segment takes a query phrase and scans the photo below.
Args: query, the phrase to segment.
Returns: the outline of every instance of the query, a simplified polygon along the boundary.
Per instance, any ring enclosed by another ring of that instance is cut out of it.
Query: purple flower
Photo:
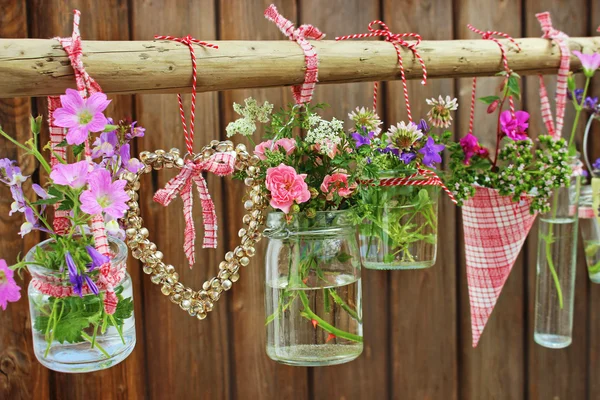
[[[365,145],[370,145],[372,140],[375,135],[375,132],[366,132],[365,130],[366,135],[361,135],[360,133],[356,132],[351,134],[352,137],[356,143],[355,145],[357,149],[358,148]]]
[[[103,169],[99,169],[91,173],[88,179],[89,189],[83,192],[80,197],[82,211],[88,214],[93,215],[103,212],[115,218],[122,218],[128,209],[127,203],[130,199],[124,189],[126,182],[125,180],[118,180],[113,182],[109,171]]]
[[[598,103],[598,97],[593,97],[587,96],[589,97],[586,97],[583,107],[591,111],[594,111]]]
[[[19,234],[22,237],[29,233],[34,229],[38,228],[38,220],[35,214],[31,208],[26,206],[23,211],[25,218],[25,222],[21,226]]]
[[[79,272],[73,258],[68,250],[65,255],[65,259],[68,269],[69,279],[73,287],[73,292],[77,294],[82,297],[83,276]]]
[[[128,140],[132,140],[133,138],[140,137],[144,137],[145,133],[145,128],[141,127],[136,127],[137,121],[134,121],[131,123],[131,127],[129,132],[125,134],[125,139]]]
[[[10,186],[20,185],[22,183],[26,181],[28,177],[22,175],[21,170],[18,166],[15,166],[16,162],[6,158],[0,160],[0,181]]]
[[[389,145],[385,148],[381,149],[377,149],[380,153],[384,154],[388,154],[390,153],[396,156],[396,157],[400,157],[400,153],[399,149],[398,149]]]
[[[506,110],[501,113],[500,120],[501,129],[507,136],[513,140],[523,140],[527,139],[526,130],[528,126],[529,113],[522,111],[517,111],[513,117],[510,110]]]
[[[10,269],[4,259],[0,259],[0,308],[5,311],[9,302],[15,302],[19,300],[21,296],[20,292],[21,288],[17,285],[14,279],[14,271]]]
[[[36,184],[32,184],[32,188],[36,194],[40,199],[48,199],[51,197],[40,185]]]
[[[56,164],[52,169],[50,177],[55,184],[68,186],[74,189],[80,189],[86,185],[89,174],[89,165],[87,161],[82,161],[72,164]]]
[[[416,158],[416,154],[414,152],[404,151],[403,151],[399,158],[401,158],[399,159],[405,163],[403,164],[408,164],[411,162]]]
[[[599,158],[593,163],[592,167],[595,169],[593,170],[600,170],[600,158]]]
[[[424,133],[422,134],[427,134],[430,130],[430,128],[426,120],[422,119],[421,119],[418,125],[417,125],[419,130],[420,130]]]
[[[73,145],[79,145],[85,142],[90,132],[99,132],[103,130],[107,124],[107,119],[102,112],[106,109],[110,102],[105,94],[99,92],[92,94],[89,98],[84,100],[76,90],[71,89],[67,89],[66,94],[60,96],[62,107],[55,110],[53,114],[55,125],[61,127],[68,128],[66,139],[68,144]]]
[[[600,53],[584,54],[575,50],[571,52],[581,60],[583,71],[586,77],[590,78],[594,76],[595,71],[600,68]]]
[[[127,169],[129,172],[136,173],[145,166],[137,159],[135,158],[132,159],[130,153],[130,144],[124,144],[119,150],[119,154],[121,158],[121,163],[123,168]]]
[[[27,207],[23,190],[21,186],[11,186],[10,188],[12,196],[14,201],[11,205],[11,210],[8,215],[11,216],[17,212],[24,212],[26,207]]]
[[[83,277],[90,291],[96,295],[100,294],[99,293],[98,287],[96,285],[93,281],[88,275],[84,274]]]
[[[418,152],[424,155],[423,160],[423,165],[430,167],[435,163],[441,163],[442,159],[439,153],[443,151],[446,147],[442,144],[436,144],[435,141],[432,137],[429,137],[424,145]]]
[[[89,271],[92,271],[96,269],[109,262],[110,260],[109,256],[104,255],[99,252],[92,246],[86,246],[86,250],[91,259],[91,263],[87,265]]]
[[[105,132],[101,133],[99,137],[94,141],[92,151],[92,157],[95,158],[103,157],[104,158],[108,158],[114,156],[116,148],[118,145],[118,137],[115,131],[110,132]]]

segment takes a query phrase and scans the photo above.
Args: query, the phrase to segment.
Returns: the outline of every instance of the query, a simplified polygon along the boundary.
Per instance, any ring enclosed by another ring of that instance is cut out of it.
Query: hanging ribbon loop
[[[183,210],[185,222],[184,243],[184,251],[189,262],[190,268],[195,264],[195,243],[196,235],[192,213],[193,207],[193,183],[196,185],[201,202],[204,227],[204,233],[203,248],[217,248],[217,218],[214,203],[209,193],[206,182],[202,174],[206,171],[220,176],[231,175],[234,171],[236,155],[234,151],[225,153],[215,153],[208,160],[196,162],[188,161],[181,170],[179,174],[170,180],[165,187],[156,192],[153,200],[164,206],[168,206],[179,193],[183,201]]]
[[[401,46],[411,50],[415,57],[420,63],[423,73],[423,77],[421,84],[425,85],[427,80],[427,72],[425,64],[416,47],[421,43],[421,35],[414,33],[402,33],[396,34],[392,33],[384,22],[377,20],[373,20],[368,26],[369,33],[357,34],[336,37],[336,41],[351,39],[356,39],[372,37],[382,37],[393,45],[397,54],[397,58],[401,76],[406,107],[409,121],[413,122],[408,93],[408,88],[401,51]],[[376,111],[377,103],[378,83],[374,82],[373,106],[373,110]],[[382,29],[375,29],[374,25],[379,25]],[[409,42],[405,39],[414,40]]]
[[[294,24],[278,13],[277,9],[274,5],[270,5],[264,12],[264,16],[269,20],[275,23],[280,30],[285,35],[291,40],[297,42],[304,52],[306,68],[304,82],[300,85],[296,85],[292,87],[293,96],[296,104],[304,104],[311,101],[318,77],[318,56],[312,45],[308,41],[307,39],[319,40],[326,36],[319,29],[311,25],[302,25],[295,30]]]
[[[564,33],[555,29],[552,25],[550,14],[549,12],[537,13],[536,17],[540,23],[543,33],[542,38],[553,40],[558,45],[560,52],[560,63],[557,76],[557,84],[555,102],[556,100],[556,121],[554,122],[546,88],[544,82],[543,76],[539,75],[540,88],[539,90],[541,102],[541,109],[542,117],[549,134],[556,140],[561,139],[567,99],[567,82],[570,65],[570,49],[565,41],[569,37]]]

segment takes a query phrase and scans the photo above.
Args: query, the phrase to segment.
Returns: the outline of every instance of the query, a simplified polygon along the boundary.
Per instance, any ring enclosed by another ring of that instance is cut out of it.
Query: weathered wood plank
[[[392,353],[391,376],[391,396],[396,399],[429,398],[456,399],[458,394],[457,367],[456,272],[454,238],[454,227],[456,223],[456,209],[442,193],[440,198],[437,264],[427,270],[390,272],[390,324],[389,339]],[[393,32],[416,32],[429,39],[451,39],[453,34],[453,22],[447,17],[453,13],[452,3],[446,1],[414,2],[406,3],[400,8],[395,1],[385,0],[383,14],[384,20]],[[430,80],[425,87],[416,81],[408,83],[413,117],[418,123],[420,118],[425,118],[428,108],[424,99],[454,94],[453,80]],[[386,101],[388,125],[407,119],[401,82],[388,82]],[[403,60],[412,60],[413,56],[406,56]],[[417,68],[416,73],[422,72]]]
[[[525,383],[524,354],[523,337],[525,333],[524,306],[523,255],[516,262],[484,331],[477,348],[473,349],[472,344],[471,324],[462,225],[460,220],[460,233],[457,237],[457,244],[460,249],[459,289],[460,293],[460,350],[461,354],[460,377],[460,394],[463,399],[503,398],[520,399],[524,398],[523,387]],[[521,1],[496,3],[494,7],[488,7],[488,2],[481,0],[461,0],[456,5],[460,13],[456,22],[458,39],[480,38],[465,26],[469,23],[482,30],[498,30],[515,37],[521,36]],[[489,149],[494,149],[496,140],[496,117],[486,114],[486,106],[478,101],[475,116],[474,133]],[[472,79],[460,79],[458,83],[460,110],[457,138],[465,136],[468,132]],[[477,97],[495,94],[501,81],[497,78],[477,79]],[[514,57],[509,53],[509,64],[512,69]]]
[[[149,360],[147,377],[148,393],[151,399],[182,398],[193,396],[218,399],[230,397],[230,384],[227,311],[228,295],[224,296],[215,306],[215,310],[205,321],[200,321],[180,309],[160,293],[160,288],[144,277],[144,296],[146,351]],[[201,224],[202,216],[198,200],[194,210],[198,238],[196,242],[197,264],[193,270],[189,270],[183,250],[184,222],[180,198],[167,209],[152,201],[153,192],[165,185],[175,172],[163,170],[144,177],[140,200],[143,216],[152,238],[164,254],[166,262],[175,266],[181,277],[181,281],[198,289],[208,277],[216,275],[218,262],[224,257],[226,243],[223,229],[230,220],[224,217],[222,190],[223,182],[214,176],[208,177],[209,190],[217,208],[219,226],[221,227],[217,250],[200,249],[203,231]],[[132,2],[133,39],[150,39],[156,34],[183,36],[189,34],[207,40],[215,39],[217,32],[214,1],[205,0],[201,2],[182,0],[167,3],[138,0]],[[177,96],[173,95],[141,95],[136,98],[137,119],[147,128],[147,136],[138,143],[139,150],[169,149],[175,147],[186,153],[182,126],[178,110]],[[195,148],[199,149],[218,135],[219,124],[218,97],[215,92],[197,96]],[[191,78],[191,61],[188,49],[185,69]],[[189,117],[190,96],[185,96],[185,108]],[[203,74],[201,67],[198,75]]]
[[[310,369],[312,386],[311,391],[315,399],[384,399],[389,397],[389,375],[386,371],[389,364],[390,354],[388,345],[389,305],[388,291],[389,285],[387,272],[369,270],[362,268],[364,349],[362,355],[355,361],[335,367],[314,369]],[[366,2],[359,0],[335,0],[328,2],[326,8],[320,0],[303,0],[301,4],[300,24],[311,24],[323,30],[329,39],[336,36],[365,31],[370,21],[380,18],[379,5],[375,2]],[[371,107],[373,88],[372,82],[341,85],[317,85],[313,103],[326,103],[331,106],[322,113],[328,117],[334,117],[348,121],[347,114],[357,106]]]
[[[528,399],[586,399],[588,385],[587,366],[587,354],[589,350],[587,345],[588,319],[588,280],[581,242],[578,247],[578,259],[575,290],[575,312],[573,336],[573,342],[568,348],[560,350],[548,349],[538,345],[533,341],[538,229],[537,224],[532,228],[528,241],[527,265],[528,275],[528,329],[526,341],[528,348]],[[527,0],[525,4],[526,14],[526,36],[541,36],[541,30],[534,14],[545,10],[551,12],[553,26],[572,35],[587,33],[586,0],[545,2],[541,4],[534,0]],[[530,135],[536,136],[545,133],[545,128],[541,119],[538,91],[539,87],[537,78],[527,78],[526,106],[532,117],[529,129]],[[563,137],[568,137],[572,128],[573,118],[572,106],[567,106]],[[556,85],[555,77],[546,77],[546,84],[552,104]],[[577,142],[581,144],[582,130],[578,134]],[[582,81],[578,80],[580,86]]]
[[[233,394],[235,399],[302,399],[308,397],[307,368],[285,366],[269,359],[265,352],[266,338],[264,303],[265,278],[264,265],[264,251],[267,239],[263,239],[257,248],[257,256],[253,258],[250,264],[241,271],[241,278],[232,291],[229,313],[232,333],[231,341],[232,355],[231,375],[235,377]],[[222,0],[220,4],[220,39],[226,40],[230,39],[249,38],[267,40],[286,40],[276,26],[263,17],[263,12],[271,2],[267,0],[236,1]],[[247,97],[252,96],[261,102],[267,100],[275,105],[275,110],[293,100],[289,89],[265,89],[263,90],[246,90],[223,92],[221,100],[223,126],[239,117],[232,110],[233,102],[241,103]],[[225,188],[225,199],[227,199],[227,218],[231,222],[227,230],[228,246],[233,248],[239,241],[237,233],[243,212],[241,199],[244,195],[245,188],[241,182],[227,181]],[[294,1],[276,1],[277,8],[287,19],[296,20],[296,5]],[[255,143],[261,142],[259,132],[253,138]],[[234,137],[234,142],[242,142],[241,137]],[[221,131],[221,138],[225,138],[225,132]]]
[[[0,310],[0,369],[0,399],[47,399],[50,394],[47,369],[37,362],[33,350],[27,293],[28,280],[18,282],[21,287],[21,300],[16,303],[10,303],[6,311]],[[0,255],[10,265],[16,262],[18,254],[23,254],[39,241],[40,235],[33,231],[22,240],[18,234],[23,215],[19,214],[8,217],[13,199],[8,188],[1,184],[0,191],[0,231],[3,232],[0,242]],[[31,100],[27,98],[0,101],[0,119],[3,131],[13,135],[18,141],[24,141],[31,137],[28,119],[31,112]],[[14,1],[4,5],[0,14],[0,37],[22,37],[27,35],[26,6],[25,1]],[[37,167],[34,157],[26,156],[12,144],[2,138],[0,142],[0,157],[18,160],[24,175],[33,175]],[[29,181],[24,189],[28,197],[34,195]]]
[[[191,79],[187,73],[188,63],[188,51],[185,45],[164,41],[150,41],[140,42],[84,42],[84,60],[89,71],[105,89],[106,93],[170,93],[190,90]],[[218,42],[219,50],[210,49],[198,51],[198,66],[204,73],[197,84],[200,91],[281,86],[302,83],[304,75],[304,55],[293,42],[224,41]],[[0,60],[0,97],[35,96],[62,93],[68,87],[73,87],[73,74],[62,51],[50,40],[0,40],[1,55]],[[379,80],[396,80],[400,77],[395,64],[396,54],[392,47],[382,42],[374,42],[364,47],[348,41],[338,42],[326,40],[313,43],[320,56],[320,83],[344,83]],[[499,52],[492,42],[479,40],[461,41],[423,41],[419,47],[431,77],[491,76],[498,70],[501,63]],[[517,39],[523,49],[522,53],[510,52],[514,70],[523,75],[553,72],[559,65],[558,50],[541,39]],[[588,52],[600,49],[600,38],[573,38],[568,41],[572,49],[583,49]],[[420,79],[419,63],[412,59],[408,51],[403,52],[407,60],[406,71],[408,79]],[[246,36],[238,35],[233,38],[256,39],[255,33]],[[573,68],[578,68],[581,64],[573,57]],[[253,15],[262,16],[254,11],[244,17]]]
[[[143,311],[142,313],[140,277],[138,263],[130,259],[129,270],[132,275],[136,305],[138,340],[136,348],[130,357],[119,365],[107,370],[92,374],[65,374],[51,373],[51,384],[54,396],[63,399],[78,399],[88,396],[92,398],[104,395],[121,399],[145,398],[145,385],[136,377],[145,375],[145,359],[142,330]],[[74,1],[69,4],[56,0],[51,2],[34,0],[29,4],[30,21],[32,26],[31,33],[32,37],[70,36],[72,29],[72,11],[74,7],[82,12],[81,32],[83,38],[103,40],[129,40],[127,1],[111,0],[100,5],[96,2],[85,0]],[[132,100],[130,96],[116,96],[106,111],[107,115],[117,118],[127,118],[132,116]],[[37,111],[47,119],[45,99],[37,99]]]

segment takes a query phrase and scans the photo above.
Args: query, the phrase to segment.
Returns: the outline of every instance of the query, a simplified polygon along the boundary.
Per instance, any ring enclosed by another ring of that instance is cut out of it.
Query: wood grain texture
[[[374,271],[363,268],[362,272],[364,348],[363,354],[355,361],[332,368],[311,368],[311,392],[315,399],[363,399],[367,398],[382,399],[389,397],[389,385],[390,375],[386,371],[389,365],[390,358],[388,334],[390,306],[387,295],[389,288],[389,274],[384,271]],[[331,0],[325,8],[321,0],[302,0],[300,24],[311,24],[324,30],[328,38],[365,31],[372,20],[380,18],[379,5],[375,2],[365,2],[361,0]],[[357,106],[372,107],[373,83],[356,83],[343,85],[317,85],[313,103],[326,103],[330,105],[322,114],[327,118],[335,117],[349,122],[347,114]]]
[[[205,321],[199,321],[171,303],[148,278],[144,276],[144,328],[149,359],[146,376],[150,399],[183,398],[190,396],[219,399],[229,397],[231,377],[228,364],[229,356],[227,311],[229,296],[225,295],[215,306],[215,310]],[[165,185],[176,172],[164,170],[145,175],[140,194],[140,203],[145,223],[159,248],[165,255],[165,262],[174,265],[181,277],[181,282],[198,289],[208,277],[216,275],[218,263],[224,255],[227,244],[225,240],[231,219],[224,219],[223,180],[213,176],[207,177],[209,191],[217,208],[219,228],[218,250],[201,249],[203,230],[201,226],[202,216],[200,202],[195,198],[194,216],[197,229],[196,251],[198,261],[193,270],[189,270],[183,250],[184,223],[181,199],[176,199],[168,209],[152,201],[153,192]],[[133,26],[133,39],[150,39],[156,34],[182,36],[189,34],[209,40],[217,37],[215,2],[204,0],[200,2],[184,0],[173,1],[168,4],[154,1],[136,0],[133,4]],[[147,129],[147,136],[138,142],[138,148],[145,150],[179,148],[182,154],[186,153],[183,131],[178,108],[177,95],[142,96],[136,98],[137,117]],[[218,96],[215,92],[197,96],[195,148],[199,149],[219,136]],[[184,105],[188,119],[191,105],[191,96],[185,96]],[[191,58],[187,49],[187,72],[191,78]],[[204,75],[200,67],[199,76]]]
[[[264,300],[265,281],[264,258],[259,256],[252,259],[250,264],[241,271],[241,278],[232,292],[229,312],[232,336],[231,341],[232,352],[231,367],[235,382],[234,397],[253,399],[306,399],[309,395],[307,368],[286,366],[270,360],[265,353],[266,339]],[[226,40],[247,37],[263,40],[287,40],[275,25],[263,18],[263,12],[271,2],[267,0],[221,0],[220,5],[220,39]],[[288,88],[257,90],[237,90],[223,93],[221,101],[221,111],[223,126],[239,117],[232,109],[233,102],[242,103],[246,97],[251,96],[260,102],[267,100],[275,105],[276,110],[292,101],[291,92]],[[230,221],[239,221],[243,215],[242,204],[245,189],[242,182],[227,181],[225,188],[225,196],[227,200],[227,215]],[[279,12],[292,21],[296,20],[297,10],[295,1],[276,1]],[[234,222],[228,231],[228,246],[232,247],[238,244],[239,239],[237,233],[239,226]],[[266,238],[257,246],[258,254],[264,254]],[[256,143],[260,142],[260,130],[253,136]],[[234,142],[242,142],[242,137],[233,137]],[[221,139],[226,137],[223,128]]]
[[[188,49],[185,45],[168,41],[150,41],[112,42],[84,41],[84,62],[91,75],[96,77],[107,93],[172,93],[180,91],[190,92],[191,80],[188,74]],[[302,83],[304,76],[304,55],[295,43],[288,41],[228,41],[216,42],[220,48],[198,51],[198,68],[206,72],[198,81],[198,91],[204,91],[281,86]],[[74,86],[73,74],[60,47],[52,40],[0,40],[0,97],[36,96],[63,93],[66,88]],[[320,83],[344,83],[379,80],[396,80],[400,77],[395,64],[396,54],[392,46],[379,41],[363,46],[352,41],[338,42],[327,40],[313,43],[320,56]],[[471,76],[490,76],[497,72],[501,63],[500,54],[494,42],[480,40],[455,41],[422,41],[419,48],[431,78]],[[520,74],[555,73],[559,63],[559,51],[542,39],[518,39],[523,51],[519,53],[511,51],[512,68]],[[572,48],[588,52],[600,50],[600,38],[572,38],[568,41]],[[408,79],[420,79],[420,66],[407,51],[402,51],[407,61],[406,72]],[[576,57],[572,57],[572,68],[579,68],[580,64]],[[258,34],[252,33],[246,39],[256,40]],[[449,25],[445,23],[441,26],[430,26],[437,30]],[[262,16],[254,10],[244,18],[252,15]]]
[[[568,348],[559,350],[548,349],[538,345],[533,342],[537,250],[538,242],[538,228],[536,223],[532,228],[528,241],[528,305],[529,313],[527,344],[528,342],[528,397],[533,400],[540,399],[583,399],[587,397],[588,381],[594,374],[588,376],[588,367],[587,358],[588,308],[589,304],[588,295],[589,282],[583,254],[583,249],[580,239],[578,245],[578,259],[576,271],[573,342]],[[542,35],[539,24],[535,18],[535,12],[550,11],[554,28],[568,31],[572,35],[587,33],[586,13],[586,1],[557,1],[541,5],[538,1],[527,0],[525,4],[527,29],[525,34],[532,36]],[[529,111],[535,117],[530,124],[529,131],[531,135],[536,136],[546,131],[540,116],[539,108],[538,81],[534,78],[527,80],[526,104]],[[568,137],[572,128],[574,112],[569,104],[566,114],[563,137]],[[546,82],[549,93],[554,93],[556,85],[555,77],[547,77]],[[577,136],[578,149],[583,135],[583,129],[579,129]],[[579,87],[584,82],[578,80]]]
[[[438,256],[436,264],[428,270],[390,272],[390,343],[392,360],[391,371],[391,394],[394,399],[428,398],[456,399],[458,395],[457,376],[457,347],[456,282],[455,245],[453,228],[456,223],[456,210],[442,193],[440,197],[439,218]],[[440,0],[424,2],[411,2],[400,8],[395,1],[388,0],[383,2],[384,6],[383,12],[384,20],[393,32],[416,32],[427,38],[449,40],[453,34],[452,22],[445,16],[453,14],[452,3]],[[429,108],[425,102],[426,98],[436,97],[440,94],[454,96],[453,81],[447,80],[430,80],[424,88],[418,81],[409,82],[409,95],[413,117],[417,122],[426,115]],[[401,82],[388,82],[386,102],[388,124],[394,124],[401,120],[407,121]],[[412,60],[412,55],[403,59]],[[437,24],[433,21],[445,21]]]
[[[21,301],[9,305],[6,311],[0,310],[0,359],[0,399],[46,399],[50,395],[49,376],[48,370],[38,363],[33,353],[33,348],[27,296],[27,281],[17,280],[21,288]],[[19,254],[23,254],[39,241],[40,235],[33,231],[22,240],[18,234],[19,227],[22,222],[22,214],[8,216],[12,201],[10,190],[3,185],[0,189],[0,231],[3,232],[0,242],[0,257],[6,260],[9,265],[15,263]],[[0,119],[3,131],[11,134],[20,141],[25,141],[31,137],[28,118],[31,113],[31,100],[27,98],[4,100],[0,101]],[[0,37],[22,37],[27,34],[26,8],[25,1],[14,1],[2,8],[0,28]],[[2,140],[0,147],[0,158],[7,158],[18,161],[22,168],[23,175],[34,175],[37,166],[33,157],[26,155],[6,140]],[[27,196],[32,196],[31,181],[28,181],[24,189]]]
[[[471,327],[470,310],[464,253],[462,226],[458,238],[461,252],[459,277],[460,289],[461,330],[460,347],[461,354],[460,381],[461,399],[523,399],[526,379],[524,347],[525,323],[524,305],[523,300],[525,293],[523,274],[523,252],[516,262],[483,333],[477,348],[473,349]],[[522,35],[520,23],[521,9],[521,1],[502,2],[493,7],[486,7],[486,2],[481,0],[461,0],[457,4],[461,11],[457,20],[457,38],[463,39],[478,37],[465,26],[469,23],[482,30],[499,30],[516,38]],[[475,109],[474,133],[488,149],[495,149],[497,122],[497,118],[486,113],[486,106],[479,101]],[[472,79],[459,79],[458,84],[460,111],[457,134],[459,138],[468,134]],[[501,78],[482,78],[477,81],[477,98],[497,93]],[[513,57],[509,54],[509,66],[513,68]]]

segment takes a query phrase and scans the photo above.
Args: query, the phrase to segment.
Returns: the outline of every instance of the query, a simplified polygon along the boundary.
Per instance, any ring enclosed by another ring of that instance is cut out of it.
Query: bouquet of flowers
[[[254,152],[260,159],[258,176],[252,183],[255,191],[262,191],[274,210],[268,216],[264,235],[270,239],[266,256],[266,298],[267,352],[272,359],[294,365],[330,365],[352,360],[362,352],[362,322],[360,276],[360,258],[350,209],[356,204],[358,177],[354,157],[355,142],[345,132],[343,122],[334,118],[326,120],[317,113],[324,105],[293,106],[271,115],[272,105],[266,102],[261,106],[253,99],[247,99],[244,106],[234,104],[234,110],[242,117],[227,126],[227,135],[241,134],[249,138],[256,131],[256,122],[266,123],[265,139],[254,147]],[[239,172],[239,179],[253,179]],[[301,130],[306,132],[304,137],[300,136]]]
[[[435,264],[437,241],[437,206],[439,191],[437,177],[433,171],[436,165],[442,161],[441,154],[445,147],[441,142],[442,137],[434,134],[424,118],[417,124],[403,121],[391,126],[386,132],[382,133],[380,128],[381,122],[373,111],[358,108],[348,116],[355,125],[349,130],[356,153],[357,170],[362,178],[359,200],[355,209],[360,235],[361,256],[365,267],[376,269],[405,269],[426,268]],[[458,108],[457,100],[440,96],[439,99],[430,99],[426,102],[433,107],[428,114],[429,124],[436,128],[448,128],[451,124],[451,112]]]
[[[7,301],[17,301],[21,292],[14,280],[14,273],[28,269],[32,277],[28,292],[31,312],[35,355],[41,363],[51,369],[65,372],[88,371],[105,368],[126,358],[136,345],[131,282],[126,270],[127,249],[120,239],[125,236],[117,220],[126,214],[130,197],[124,190],[125,181],[117,178],[122,172],[138,170],[142,165],[130,156],[130,139],[144,135],[144,128],[124,121],[115,124],[102,113],[110,102],[103,93],[96,93],[84,100],[77,91],[68,89],[65,95],[60,96],[61,106],[50,117],[56,127],[66,128],[67,132],[64,141],[54,146],[50,143],[43,148],[53,155],[53,165],[47,162],[38,146],[42,121],[41,117],[31,119],[32,139],[22,144],[0,129],[0,134],[37,160],[50,179],[43,185],[32,184],[37,200],[28,199],[23,192],[23,185],[29,177],[24,176],[14,160],[0,159],[0,182],[9,186],[13,199],[10,214],[22,213],[25,220],[18,233],[23,237],[35,229],[44,232],[50,238],[31,249],[24,259],[9,267],[3,259],[0,263],[0,306],[5,309]],[[91,133],[98,133],[91,149],[87,145]],[[51,219],[53,209],[66,220]]]
[[[447,148],[450,154],[449,172],[445,181],[462,207],[468,282],[471,302],[471,313],[473,337],[473,346],[477,345],[479,338],[538,212],[546,212],[550,207],[550,200],[553,190],[568,182],[571,170],[567,161],[566,143],[563,139],[555,140],[549,136],[539,136],[537,149],[527,134],[529,114],[524,111],[513,111],[512,97],[520,98],[519,76],[514,73],[503,73],[503,82],[499,94],[479,99],[488,105],[487,112],[497,114],[496,147],[490,150],[482,145],[472,131],[457,143],[447,142]],[[503,109],[508,100],[511,109]]]

